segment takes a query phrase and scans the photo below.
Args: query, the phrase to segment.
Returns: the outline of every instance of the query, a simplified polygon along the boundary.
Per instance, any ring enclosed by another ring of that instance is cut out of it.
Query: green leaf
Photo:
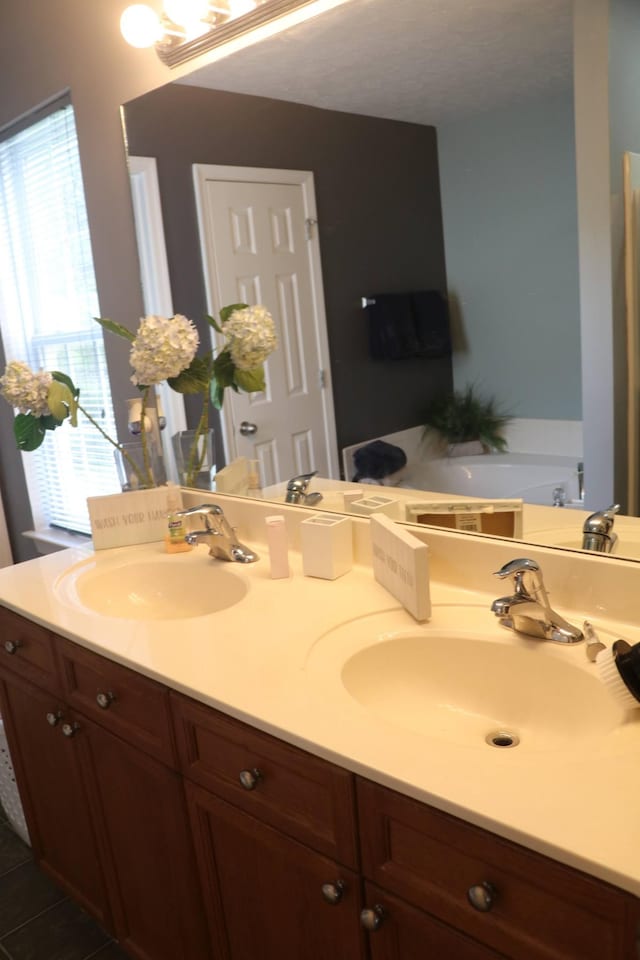
[[[233,312],[237,310],[244,309],[249,305],[245,303],[239,303],[235,304],[229,305],[221,309],[220,314],[220,321],[223,325],[227,321]]]
[[[209,315],[205,315],[205,318],[211,327],[218,333],[222,333],[222,329],[218,324],[213,316]]]
[[[234,378],[237,385],[243,390],[249,393],[264,391],[266,387],[264,369],[262,365],[250,370],[244,370],[236,369]]]
[[[206,357],[195,357],[192,361],[190,365],[175,378],[168,378],[167,382],[171,388],[180,393],[187,394],[207,393],[211,377],[211,367],[210,358]]]
[[[26,414],[18,413],[14,419],[14,435],[19,449],[26,452],[30,452],[38,448],[43,442],[45,435],[45,428],[41,422],[41,418],[36,417],[31,414]]]
[[[53,430],[62,425],[63,421],[59,420],[53,415],[44,415],[39,418],[40,422],[44,430]]]
[[[54,379],[50,384],[47,396],[47,404],[51,413],[55,419],[61,422],[69,416],[72,408],[75,404],[75,400],[73,394],[66,383],[61,382]]]
[[[124,326],[107,318],[94,317],[93,319],[100,324],[103,328],[124,338],[131,342],[135,341],[135,335]]]
[[[235,365],[228,350],[223,350],[216,358],[213,364],[213,374],[218,383],[224,388],[231,386],[234,383]]]
[[[67,386],[71,392],[74,398],[78,398],[80,391],[74,384],[68,375],[65,374],[58,371],[52,371],[51,373],[52,379]]]
[[[216,409],[221,410],[223,406],[225,388],[214,379],[211,382],[211,389],[210,391],[211,401]]]

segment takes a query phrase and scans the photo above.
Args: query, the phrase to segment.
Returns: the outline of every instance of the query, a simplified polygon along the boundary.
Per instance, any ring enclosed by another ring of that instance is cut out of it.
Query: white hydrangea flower
[[[7,365],[5,373],[0,379],[0,394],[14,407],[24,414],[31,413],[35,416],[50,415],[47,399],[52,377],[50,373],[42,371],[38,372],[33,372],[26,363],[19,361],[10,361]]]
[[[146,386],[159,383],[168,378],[176,377],[191,364],[199,345],[199,338],[196,328],[188,318],[178,314],[171,318],[153,315],[142,318],[130,352],[130,363],[134,370],[131,380],[134,384]]]
[[[261,304],[234,311],[223,325],[223,331],[231,357],[236,367],[241,370],[251,370],[261,365],[277,345],[274,321],[268,310]]]

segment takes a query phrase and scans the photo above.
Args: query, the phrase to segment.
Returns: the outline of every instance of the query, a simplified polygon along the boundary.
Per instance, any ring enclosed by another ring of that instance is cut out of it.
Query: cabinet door
[[[88,752],[93,784],[92,803],[99,823],[104,867],[108,882],[117,937],[128,954],[140,960],[206,960],[211,956],[206,921],[200,893],[183,788],[179,775],[153,758],[80,716],[79,745]]]
[[[197,786],[187,783],[187,795],[195,834],[196,848],[212,931],[220,956],[228,960],[354,960],[364,956],[364,939],[359,928],[360,893],[357,875]]]
[[[56,696],[42,690],[19,678],[5,675],[0,685],[1,709],[36,860],[74,899],[85,907],[106,928],[112,927],[102,872],[99,865],[97,842],[91,821],[79,758],[73,739],[63,735],[64,706]]]
[[[366,915],[363,919],[369,928],[370,952],[371,960],[426,960],[427,957],[441,960],[505,960],[504,956],[470,939],[427,914],[382,891],[373,885],[366,884]]]

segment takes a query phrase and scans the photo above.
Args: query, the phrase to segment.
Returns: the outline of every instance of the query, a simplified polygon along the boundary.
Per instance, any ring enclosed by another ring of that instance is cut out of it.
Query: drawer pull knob
[[[65,722],[62,726],[62,732],[65,737],[70,738],[74,736],[80,728],[80,724],[76,722],[71,723]]]
[[[8,654],[13,655],[17,652],[20,646],[22,645],[20,641],[16,640],[6,640],[4,643],[4,649]]]
[[[345,889],[345,885],[343,881],[340,880],[323,884],[321,889],[324,900],[331,905],[336,905],[341,902]]]
[[[255,789],[262,778],[262,774],[256,767],[250,770],[246,769],[241,771],[239,777],[240,782],[244,789],[249,791]]]
[[[105,692],[99,692],[96,697],[97,704],[100,708],[105,710],[109,708],[112,703],[116,700],[116,696],[110,691]]]
[[[373,908],[364,908],[360,914],[360,921],[363,928],[371,933],[376,932],[380,927],[383,921],[385,914],[384,908],[380,904],[376,904]]]
[[[491,910],[495,902],[497,890],[491,883],[485,881],[479,884],[476,884],[470,887],[467,893],[468,899],[473,908],[481,912],[487,912]]]
[[[47,723],[52,727],[57,726],[63,716],[62,711],[59,710],[54,712],[53,711],[47,712],[46,717]]]

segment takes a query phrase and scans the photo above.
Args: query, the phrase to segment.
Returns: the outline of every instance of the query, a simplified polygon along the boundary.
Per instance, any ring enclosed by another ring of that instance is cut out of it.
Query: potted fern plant
[[[468,386],[462,391],[439,395],[433,398],[426,407],[424,415],[424,429],[426,435],[435,434],[441,446],[445,447],[448,456],[469,455],[494,451],[503,452],[507,447],[507,442],[503,434],[504,428],[511,418],[498,410],[494,398],[482,398],[473,386]]]

